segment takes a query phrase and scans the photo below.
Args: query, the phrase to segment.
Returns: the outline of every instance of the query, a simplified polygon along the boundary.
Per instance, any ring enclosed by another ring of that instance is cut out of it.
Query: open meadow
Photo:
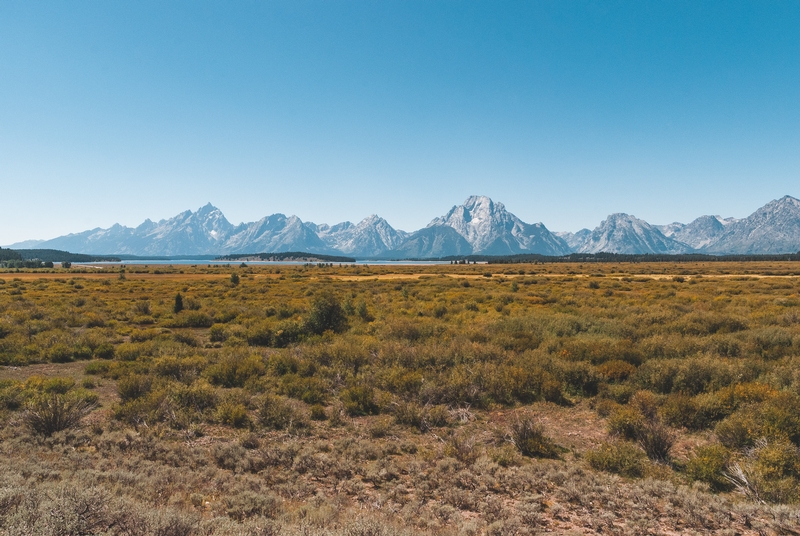
[[[633,263],[394,266],[332,265],[130,266],[0,272],[0,533],[13,535],[146,534],[359,535],[450,534],[800,534],[800,262]]]

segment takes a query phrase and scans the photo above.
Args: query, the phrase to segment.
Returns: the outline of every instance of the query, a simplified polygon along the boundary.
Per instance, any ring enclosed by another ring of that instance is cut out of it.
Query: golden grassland
[[[322,265],[290,266],[124,266],[0,273],[0,534],[320,534],[365,535],[426,534],[798,534],[800,525],[800,264],[789,262],[712,263],[556,264],[385,266]]]

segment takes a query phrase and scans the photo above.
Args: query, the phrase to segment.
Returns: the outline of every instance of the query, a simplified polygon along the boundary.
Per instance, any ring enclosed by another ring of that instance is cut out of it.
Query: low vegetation
[[[131,266],[99,269],[16,269],[0,274],[0,532],[11,534],[531,534],[550,532],[593,534],[688,533],[792,534],[800,525],[800,264],[778,261],[751,263],[438,265],[421,267],[354,266],[325,263],[297,266]]]

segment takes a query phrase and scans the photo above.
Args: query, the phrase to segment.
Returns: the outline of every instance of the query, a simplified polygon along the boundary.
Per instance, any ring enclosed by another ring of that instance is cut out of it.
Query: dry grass
[[[179,534],[624,534],[790,534],[799,529],[796,487],[800,479],[798,399],[800,392],[800,271],[792,263],[595,265],[248,267],[129,266],[120,280],[118,269],[86,273],[0,273],[0,430],[0,530],[11,534],[138,533]],[[66,396],[101,405],[86,418],[46,437],[32,433],[24,426],[26,406],[50,396]],[[325,290],[337,298],[345,321],[325,331],[314,301]],[[676,439],[670,449],[653,449],[651,462],[639,446],[654,429]],[[725,485],[723,472],[748,478],[747,495]],[[173,313],[175,294],[183,295],[185,311]],[[533,438],[536,449],[516,448]]]

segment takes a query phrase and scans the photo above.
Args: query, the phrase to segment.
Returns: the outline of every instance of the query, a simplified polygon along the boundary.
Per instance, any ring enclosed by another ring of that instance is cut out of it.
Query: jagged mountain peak
[[[731,221],[725,224],[724,231],[719,238],[702,249],[703,252],[718,254],[749,254],[766,253],[770,254],[793,253],[800,250],[800,200],[787,195],[769,202],[745,218]]]
[[[751,215],[751,217],[757,214],[770,214],[787,213],[793,215],[800,215],[800,200],[788,195],[783,197],[769,202]]]
[[[492,254],[496,255],[526,253],[537,253],[549,255],[560,255],[569,252],[569,248],[563,240],[549,232],[542,224],[527,224],[506,210],[502,203],[496,203],[488,196],[474,195],[467,198],[464,204],[455,206],[446,214],[431,221],[427,227],[447,226],[459,233],[470,245],[476,254]]]
[[[361,221],[360,223],[365,224],[382,223],[387,221],[386,220],[376,214],[371,214],[373,215],[368,216]]]
[[[647,222],[629,214],[623,213],[615,213],[610,215],[586,237],[584,242],[576,250],[581,253],[597,253],[602,252],[628,254],[636,253],[673,254],[690,252],[692,248],[687,245],[666,236],[658,229]]]
[[[218,210],[220,210],[209,201],[204,205],[200,208],[199,207],[198,212],[208,212]]]
[[[368,257],[381,256],[396,248],[404,239],[406,235],[404,232],[395,230],[386,220],[374,214],[365,218],[355,225],[350,222],[344,222],[332,226],[320,227],[319,237],[323,240],[328,247],[334,250],[351,255]]]
[[[702,216],[687,224],[678,223],[656,226],[627,213],[612,213],[594,230],[582,230],[575,233],[552,233],[541,223],[527,224],[487,196],[474,194],[420,231],[409,233],[394,229],[386,220],[373,213],[356,224],[345,222],[333,225],[304,222],[298,217],[276,213],[254,222],[231,225],[220,210],[209,202],[195,211],[187,210],[171,218],[154,222],[148,218],[134,229],[116,223],[107,229],[99,228],[36,242],[36,247],[67,250],[77,253],[155,255],[211,254],[296,251],[319,253],[343,253],[362,258],[410,255],[424,257],[468,254],[504,255],[526,253],[561,255],[574,251],[590,253],[603,252],[632,253],[682,253],[694,251],[717,254],[795,253],[800,249],[800,200],[789,195],[771,201],[743,219]]]
[[[490,197],[481,195],[472,195],[474,196],[469,196],[461,206],[470,211],[491,213],[495,211],[505,211],[505,208],[503,204],[494,202]]]

